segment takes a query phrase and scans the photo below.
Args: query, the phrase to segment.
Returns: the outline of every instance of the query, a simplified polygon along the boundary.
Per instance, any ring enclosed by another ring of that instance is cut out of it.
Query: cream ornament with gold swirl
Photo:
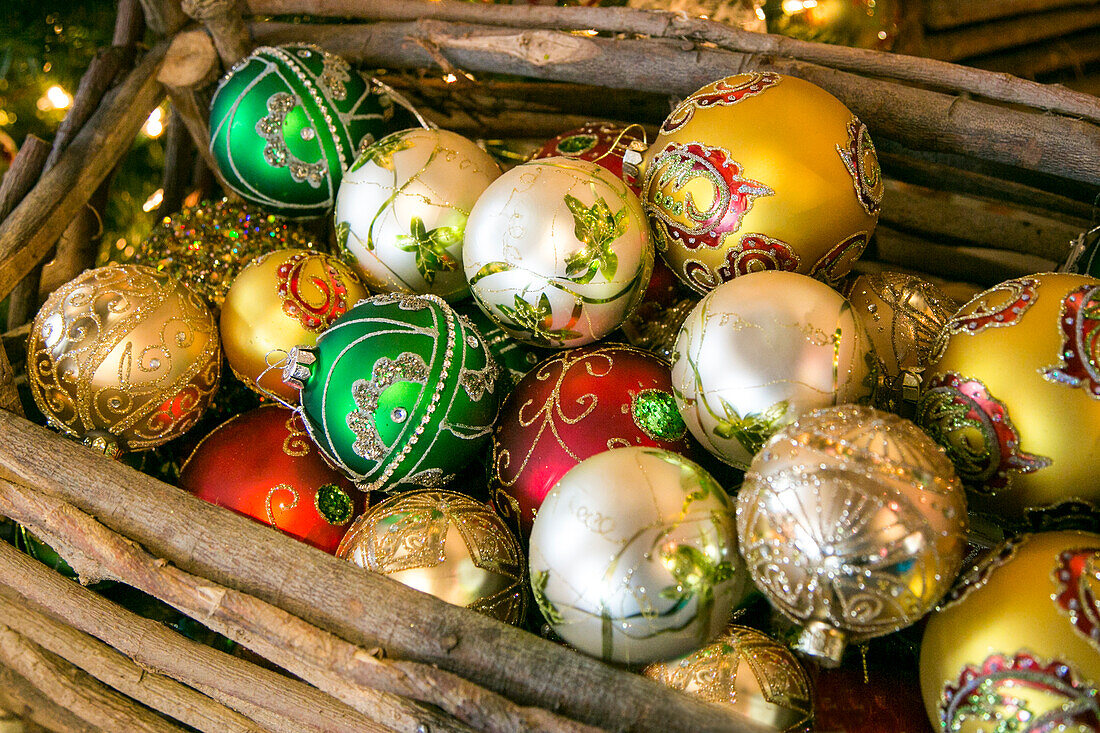
[[[745,275],[714,289],[695,306],[679,331],[673,357],[672,384],[677,406],[690,431],[705,448],[722,460],[743,470],[771,435],[808,410],[871,399],[880,368],[870,339],[847,299],[824,284],[798,273],[766,271]]]
[[[878,220],[884,188],[877,155],[866,126],[840,101],[813,83],[770,72],[753,72],[718,80],[689,96],[669,115],[643,159],[643,202],[653,230],[655,246],[681,280],[701,294],[739,275],[762,270],[785,270],[806,274],[831,284],[839,281],[865,249]]]
[[[70,436],[89,442],[108,452],[144,450],[163,444],[193,427],[209,404],[219,384],[222,354],[215,319],[203,300],[174,277],[140,265],[111,265],[87,271],[52,293],[34,319],[28,341],[28,376],[33,397],[51,426]]]
[[[492,157],[469,139],[447,130],[411,129],[391,134],[367,147],[344,175],[336,198],[335,224],[338,241],[373,291],[435,294],[453,302],[468,295],[468,288],[462,265],[463,245],[467,220],[478,197],[502,172]]]
[[[484,312],[516,339],[534,346],[568,348],[592,343],[619,327],[641,301],[652,272],[654,254],[645,216],[638,198],[621,179],[597,163],[562,156],[534,160],[515,167],[493,182],[477,201],[467,223],[463,260],[472,295]]]

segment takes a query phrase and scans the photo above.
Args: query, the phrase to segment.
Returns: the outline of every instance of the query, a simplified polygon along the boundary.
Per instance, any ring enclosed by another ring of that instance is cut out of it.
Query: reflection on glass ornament
[[[633,447],[607,451],[588,458],[570,470],[549,493],[536,516],[530,539],[530,578],[536,601],[554,632],[582,652],[613,663],[638,664],[674,658],[706,644],[725,628],[731,611],[744,597],[747,578],[737,550],[732,503],[722,488],[700,467],[677,454],[657,448]]]

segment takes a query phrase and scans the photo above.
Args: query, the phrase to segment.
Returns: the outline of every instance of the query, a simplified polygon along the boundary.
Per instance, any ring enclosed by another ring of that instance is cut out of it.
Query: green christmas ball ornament
[[[221,81],[210,106],[210,150],[226,183],[241,197],[287,219],[321,216],[331,209],[342,175],[365,147],[384,134],[395,110],[389,96],[369,90],[364,78],[339,57],[308,44],[292,44],[276,47],[262,47],[234,66]]]
[[[460,469],[484,450],[496,419],[501,387],[500,370],[478,329],[435,295],[381,294],[360,301],[319,336],[315,347],[295,347],[287,358],[282,380],[300,390],[300,409],[308,432],[323,454],[364,491],[391,491],[441,487]]]
[[[491,354],[502,369],[503,389],[502,400],[505,392],[510,392],[525,374],[541,361],[553,355],[556,351],[532,346],[516,339],[482,311],[471,298],[453,305],[457,312],[470,320],[483,337]]]

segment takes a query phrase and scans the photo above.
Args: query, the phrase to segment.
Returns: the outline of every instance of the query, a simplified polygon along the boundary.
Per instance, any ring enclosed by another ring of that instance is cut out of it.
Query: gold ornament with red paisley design
[[[249,263],[234,280],[223,303],[220,319],[222,341],[231,370],[251,389],[267,394],[273,394],[288,402],[297,402],[297,391],[281,382],[281,371],[273,367],[295,346],[316,344],[317,335],[368,293],[360,278],[352,269],[332,255],[314,251],[288,249],[263,255]]]
[[[1076,274],[1046,273],[1004,282],[973,298],[948,321],[938,338],[937,346],[924,375],[925,393],[921,398],[916,420],[937,438],[953,458],[964,480],[982,492],[972,496],[972,509],[1023,525],[1030,515],[1045,511],[1081,511],[1100,506],[1100,450],[1100,401],[1089,385],[1094,325],[1089,293],[1100,285],[1100,280]]]
[[[700,294],[735,276],[763,269],[780,269],[813,275],[832,283],[844,276],[864,249],[877,222],[884,187],[875,149],[867,130],[838,99],[810,82],[769,72],[729,76],[704,87],[683,101],[664,123],[656,140],[643,157],[643,200],[659,249],[674,272]]]

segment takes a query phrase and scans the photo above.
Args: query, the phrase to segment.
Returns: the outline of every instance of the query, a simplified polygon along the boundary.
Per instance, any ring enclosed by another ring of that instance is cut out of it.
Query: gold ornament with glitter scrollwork
[[[33,397],[51,425],[66,434],[80,439],[97,430],[115,437],[123,450],[142,450],[165,443],[193,426],[210,402],[220,382],[221,352],[215,321],[204,301],[170,275],[137,265],[112,265],[87,271],[54,292],[36,315],[28,342],[28,375]]]
[[[840,101],[813,83],[771,72],[755,72],[722,78],[688,96],[668,117],[644,157],[643,203],[654,232],[654,244],[680,279],[701,294],[732,278],[762,270],[785,270],[810,275],[831,284],[843,277],[866,247],[878,219],[884,188],[876,152],[867,129]]]
[[[800,663],[787,647],[757,630],[732,624],[716,641],[682,658],[650,665],[643,670],[644,675],[669,687],[731,709],[765,726],[790,733],[805,731],[813,718],[814,698],[812,682]]]
[[[518,623],[525,609],[523,586],[526,562],[518,541],[492,508],[458,492],[438,490],[417,490],[394,496],[370,509],[351,526],[337,552],[338,556],[364,568],[384,575],[453,604],[468,607],[508,623]]]

